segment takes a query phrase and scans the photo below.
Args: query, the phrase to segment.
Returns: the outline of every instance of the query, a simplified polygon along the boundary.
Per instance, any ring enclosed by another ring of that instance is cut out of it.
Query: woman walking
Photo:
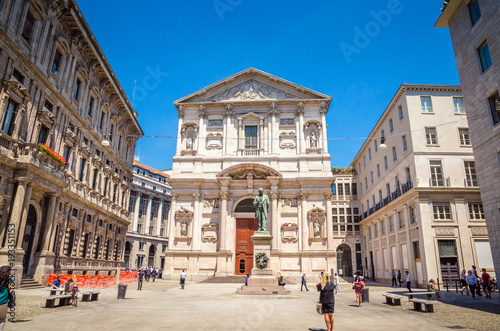
[[[325,322],[327,327],[327,331],[332,331],[334,330],[333,326],[334,320],[333,316],[334,310],[335,299],[334,294],[335,285],[331,281],[328,273],[324,272],[321,278],[317,283],[316,286],[320,294],[319,299],[319,303],[321,303],[321,312],[324,316]]]
[[[356,295],[356,299],[357,307],[360,307],[360,305],[362,301],[362,291],[364,287],[365,286],[364,281],[361,280],[359,275],[356,275],[353,284],[353,288],[355,291]]]
[[[460,291],[463,296],[464,289],[466,292],[467,297],[469,294],[469,292],[467,282],[466,280],[467,274],[465,270],[462,270],[461,277],[460,282],[461,280],[461,287],[462,287],[461,291]]]
[[[9,293],[12,292],[12,279],[10,278],[11,266],[4,266],[0,268],[0,327],[0,331],[3,330],[5,325],[8,305],[9,301]]]
[[[470,290],[472,294],[473,299],[475,299],[475,290],[477,283],[477,279],[475,275],[473,275],[471,270],[469,270],[466,279],[466,281],[469,286]]]

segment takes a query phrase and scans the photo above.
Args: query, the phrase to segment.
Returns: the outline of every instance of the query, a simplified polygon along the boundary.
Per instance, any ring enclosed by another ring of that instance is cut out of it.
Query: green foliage
[[[354,170],[352,166],[348,166],[347,168],[341,167],[336,167],[334,165],[331,169],[332,173],[336,174],[341,173],[352,173],[353,171]]]

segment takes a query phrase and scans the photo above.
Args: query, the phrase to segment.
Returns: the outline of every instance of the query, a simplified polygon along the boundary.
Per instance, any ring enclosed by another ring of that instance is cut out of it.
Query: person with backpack
[[[8,306],[16,303],[12,302],[10,296],[13,295],[13,288],[14,284],[10,277],[11,267],[7,265],[0,268],[0,327],[0,331],[4,329],[7,313]]]
[[[355,290],[357,307],[360,307],[362,300],[362,293],[363,289],[365,286],[364,281],[362,281],[359,275],[356,275],[353,283],[353,287],[351,287]]]
[[[333,315],[334,311],[335,299],[334,293],[335,285],[330,279],[328,272],[324,272],[321,277],[318,281],[316,285],[317,289],[320,293],[319,300],[318,304],[321,304],[321,314],[323,314],[327,328],[327,331],[333,331],[333,326],[334,320]]]

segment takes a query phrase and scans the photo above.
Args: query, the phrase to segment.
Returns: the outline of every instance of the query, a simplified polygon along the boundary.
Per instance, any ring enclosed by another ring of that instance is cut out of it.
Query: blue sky
[[[253,67],[333,97],[327,117],[329,139],[367,137],[401,83],[428,84],[459,84],[458,76],[448,29],[434,28],[434,24],[440,14],[441,0],[338,1],[250,0],[172,0],[165,1],[98,0],[79,0],[78,4],[127,94],[132,102],[135,80],[137,84],[134,106],[139,114],[139,121],[146,135],[165,136],[176,136],[177,116],[173,101],[249,67]],[[140,154],[141,162],[158,169],[170,169],[175,151],[175,139],[141,138],[135,154]],[[348,166],[361,146],[363,140],[328,140],[333,166]]]

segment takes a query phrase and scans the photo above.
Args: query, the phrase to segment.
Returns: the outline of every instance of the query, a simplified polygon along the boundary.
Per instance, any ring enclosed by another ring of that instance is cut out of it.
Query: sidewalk
[[[234,294],[238,284],[210,284],[186,283],[186,290],[181,290],[176,282],[159,280],[155,283],[144,283],[144,291],[137,291],[134,283],[129,285],[126,300],[114,300],[106,302],[96,302],[84,307],[76,307],[34,317],[29,321],[7,325],[7,330],[25,330],[29,329],[44,330],[98,330],[121,329],[126,330],[147,328],[157,330],[324,330],[324,319],[314,311],[319,292],[312,288],[309,292],[300,292],[300,284],[287,286],[293,293],[290,297],[280,298],[247,296],[243,297]],[[387,309],[376,304],[364,304],[359,308],[355,306],[355,297],[350,284],[341,284],[342,294],[336,295],[335,326],[337,330],[392,330],[402,328],[416,330],[449,330],[449,326],[457,325],[423,317],[424,314],[408,314],[407,312]],[[372,293],[381,292],[375,289]]]

